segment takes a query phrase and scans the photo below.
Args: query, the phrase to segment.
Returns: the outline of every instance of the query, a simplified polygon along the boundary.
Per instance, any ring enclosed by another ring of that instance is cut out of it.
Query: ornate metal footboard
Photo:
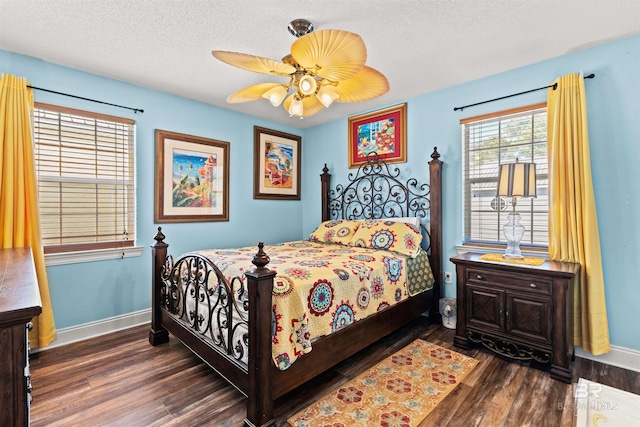
[[[230,284],[217,266],[208,259],[198,254],[187,254],[174,262],[173,257],[168,256],[162,269],[160,289],[160,306],[195,333],[207,338],[222,352],[246,365],[248,350],[248,317],[249,305],[245,283],[238,277],[233,278]]]
[[[273,421],[272,373],[273,365],[271,358],[271,309],[274,272],[266,268],[270,258],[263,252],[263,244],[259,242],[258,251],[252,261],[256,268],[245,273],[246,283],[238,278],[228,282],[217,266],[207,259],[197,254],[189,254],[175,261],[167,254],[168,244],[164,242],[165,237],[159,226],[152,249],[152,315],[149,341],[153,346],[168,342],[170,332],[223,377],[248,397],[246,424],[252,426],[267,426]]]

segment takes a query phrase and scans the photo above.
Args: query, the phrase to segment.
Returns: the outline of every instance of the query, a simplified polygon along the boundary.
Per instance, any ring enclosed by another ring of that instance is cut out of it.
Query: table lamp
[[[519,246],[521,240],[524,234],[525,228],[520,222],[521,215],[516,212],[517,197],[537,197],[536,190],[536,180],[535,163],[519,163],[517,158],[515,163],[501,164],[499,170],[498,185],[497,196],[512,197],[512,210],[507,217],[507,222],[503,229],[507,243],[507,247],[503,256],[504,258],[513,259],[523,259]]]

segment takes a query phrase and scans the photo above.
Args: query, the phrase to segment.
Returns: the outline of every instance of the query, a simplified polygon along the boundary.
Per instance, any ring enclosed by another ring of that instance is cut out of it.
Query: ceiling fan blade
[[[253,85],[240,90],[230,95],[227,99],[227,103],[240,103],[254,101],[258,100],[263,99],[263,94],[267,91],[277,86],[281,86],[281,83],[260,83],[262,84]]]
[[[323,30],[312,32],[297,39],[291,46],[291,54],[297,63],[306,69],[314,70],[318,76],[334,81],[340,81],[348,79],[360,72],[366,62],[367,54],[365,44],[359,35],[350,32],[338,30]]]
[[[368,66],[364,66],[361,72],[352,78],[340,82],[333,88],[339,95],[335,102],[350,103],[367,101],[383,95],[389,91],[389,83],[386,77],[378,71]]]
[[[310,117],[318,112],[324,108],[321,102],[314,96],[309,96],[303,99],[303,117]],[[288,96],[283,103],[284,109],[288,112],[290,104],[291,104],[292,96]]]
[[[212,55],[219,60],[228,64],[234,66],[250,71],[266,74],[277,75],[288,75],[292,74],[297,70],[294,66],[278,61],[257,56],[235,52],[213,50]]]

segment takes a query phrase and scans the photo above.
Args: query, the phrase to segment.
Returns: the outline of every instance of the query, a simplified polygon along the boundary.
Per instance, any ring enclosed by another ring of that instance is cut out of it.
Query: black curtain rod
[[[66,96],[78,99],[99,103],[103,104],[117,107],[131,110],[135,113],[144,113],[144,110],[135,108],[118,105],[93,99],[78,96],[46,89],[32,86],[28,85],[27,87],[35,90],[39,90],[60,95]]]
[[[536,91],[552,88],[556,90],[557,86],[557,82],[555,84],[534,89],[522,92],[501,97],[493,99],[472,104],[461,107],[456,107],[452,110],[456,111],[460,110],[461,111],[465,108],[471,107],[487,103],[504,99],[521,95]],[[595,74],[592,73],[584,77],[584,79],[591,79],[595,77]]]

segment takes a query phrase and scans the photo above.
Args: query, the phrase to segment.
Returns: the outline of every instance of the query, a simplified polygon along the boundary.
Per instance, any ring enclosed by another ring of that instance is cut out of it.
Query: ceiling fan
[[[276,107],[282,104],[291,116],[310,117],[324,108],[328,108],[334,101],[348,103],[367,101],[385,94],[389,89],[389,83],[385,76],[376,70],[365,65],[367,54],[365,44],[359,35],[341,30],[322,30],[313,32],[313,25],[308,20],[296,19],[288,25],[289,32],[298,38],[291,46],[291,53],[279,61],[243,53],[215,50],[211,52],[213,56],[223,62],[250,71],[289,78],[287,83],[262,83],[250,86],[235,92],[226,99],[230,103],[239,103],[267,99]]]

